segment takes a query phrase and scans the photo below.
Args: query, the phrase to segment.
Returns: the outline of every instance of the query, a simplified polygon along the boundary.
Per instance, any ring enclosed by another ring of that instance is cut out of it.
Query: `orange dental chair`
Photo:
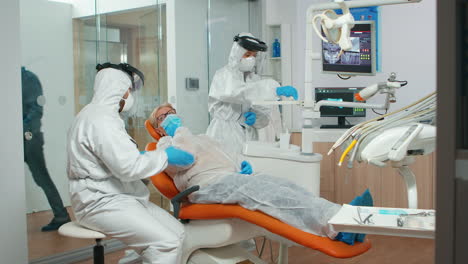
[[[216,248],[237,243],[241,241],[260,236],[276,235],[308,248],[320,251],[330,256],[338,258],[348,258],[360,255],[370,249],[371,245],[368,239],[361,243],[351,246],[339,241],[335,241],[328,238],[314,235],[300,230],[261,212],[248,210],[238,205],[218,204],[191,204],[185,199],[189,194],[198,190],[199,186],[194,186],[181,192],[177,189],[172,180],[173,179],[163,172],[151,177],[151,181],[161,194],[170,199],[174,209],[174,216],[182,221],[185,225],[186,238],[184,242],[182,263],[187,263],[191,254],[197,249],[206,248]],[[157,141],[160,137],[149,121],[145,121],[145,126],[150,135]],[[157,142],[147,143],[146,150],[151,151],[156,149]],[[287,263],[287,251],[282,260],[280,255],[280,262]]]

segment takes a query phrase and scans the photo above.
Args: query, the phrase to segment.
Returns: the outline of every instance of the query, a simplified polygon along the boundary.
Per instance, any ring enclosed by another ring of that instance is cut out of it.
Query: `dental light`
[[[354,24],[354,19],[350,12],[349,8],[344,2],[344,0],[335,0],[335,3],[338,3],[343,12],[343,15],[337,15],[336,12],[330,9],[325,10],[323,13],[315,15],[313,19],[313,26],[316,33],[323,41],[328,42],[334,43],[339,45],[342,51],[350,50],[353,46],[350,38],[350,31]],[[326,37],[322,35],[320,31],[317,27],[318,21],[320,22],[321,28]]]

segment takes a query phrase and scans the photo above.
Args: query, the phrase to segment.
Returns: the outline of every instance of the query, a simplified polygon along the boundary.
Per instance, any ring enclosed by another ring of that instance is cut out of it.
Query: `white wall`
[[[175,104],[178,111],[184,119],[185,125],[195,133],[205,133],[209,123],[208,106],[208,96],[210,81],[216,71],[227,64],[230,50],[233,42],[233,38],[237,33],[249,31],[249,0],[240,1],[220,0],[211,1],[208,9],[209,0],[174,0],[167,3],[168,56],[168,79],[169,101]],[[200,89],[196,91],[186,90],[184,80],[188,77],[199,78]]]
[[[209,60],[210,82],[216,71],[227,64],[229,55],[233,42],[233,37],[238,33],[250,31],[249,6],[249,1],[247,0],[234,1],[228,0],[212,0],[210,6],[209,27],[210,45]]]
[[[329,87],[365,86],[386,80],[391,72],[396,72],[399,80],[408,80],[409,84],[400,90],[397,94],[397,103],[392,105],[390,110],[394,110],[404,106],[430,93],[435,91],[436,71],[436,0],[423,0],[420,4],[407,4],[381,7],[381,32],[382,72],[373,77],[356,77],[346,81],[340,79],[335,75],[321,74],[320,60],[313,63],[313,83],[314,87],[322,86]],[[310,4],[328,1],[322,0],[307,0],[281,1],[276,0],[278,7],[272,7],[267,15],[267,22],[292,24],[293,56],[293,85],[298,88],[302,99],[304,98],[305,54],[305,19],[307,9]],[[301,120],[299,111],[295,113],[294,127],[299,129]],[[317,52],[320,52],[320,43],[317,38],[313,44]],[[322,119],[322,123],[336,123],[336,119]],[[376,116],[372,112],[368,111],[367,119]],[[290,16],[290,7],[295,9],[294,15]],[[376,102],[383,97],[377,97],[369,102]],[[349,119],[355,123],[363,119]]]
[[[18,1],[2,1],[0,12],[0,24],[7,25],[0,28],[0,35],[9,37],[4,37],[0,43],[0,48],[2,51],[2,58],[5,63],[0,64],[0,77],[2,81],[2,95],[3,99],[0,105],[0,111],[3,116],[0,140],[0,170],[2,182],[0,185],[0,192],[2,196],[0,200],[0,210],[2,213],[0,219],[0,254],[2,263],[27,263],[28,255],[26,231],[25,200],[25,192],[23,164],[22,117],[20,63],[20,34],[19,5]]]
[[[204,133],[208,124],[207,100],[208,96],[208,56],[207,49],[208,45],[207,26],[206,26],[208,7],[207,0],[174,0],[168,2],[167,8],[168,60],[168,89],[170,102],[175,104],[178,111],[184,119],[184,124],[188,127],[195,133]],[[199,89],[194,91],[185,89],[185,77],[199,78]]]
[[[66,138],[68,129],[74,117],[73,54],[72,6],[66,3],[50,2],[46,0],[20,0],[21,13],[21,64],[37,75],[42,85],[44,96],[46,100],[42,121],[42,130],[44,134],[44,153],[47,167],[50,175],[60,193],[65,205],[70,205],[68,190],[68,180],[66,172]],[[51,209],[42,189],[35,184],[29,170],[26,165],[26,182],[27,212]],[[59,102],[59,97],[64,97],[66,101],[63,105]]]
[[[96,12],[96,10],[98,14],[110,13],[140,8],[166,3],[166,0],[131,0],[133,1],[125,0],[73,0],[73,18],[93,16]]]

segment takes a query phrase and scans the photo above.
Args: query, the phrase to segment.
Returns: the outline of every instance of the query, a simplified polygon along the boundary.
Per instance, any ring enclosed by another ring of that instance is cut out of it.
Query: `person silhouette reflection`
[[[62,225],[70,221],[70,218],[57,189],[49,174],[45,161],[43,150],[44,140],[43,134],[41,131],[41,120],[43,113],[43,108],[42,104],[38,103],[38,98],[43,95],[42,86],[37,76],[23,67],[21,68],[22,86],[23,116],[23,126],[24,160],[28,166],[35,182],[44,192],[47,198],[49,204],[53,212],[54,216],[50,223],[42,227],[43,232],[56,230]]]

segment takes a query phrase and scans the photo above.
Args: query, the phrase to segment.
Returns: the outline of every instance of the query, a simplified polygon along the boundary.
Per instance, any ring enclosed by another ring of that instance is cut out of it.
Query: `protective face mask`
[[[256,62],[256,58],[252,56],[249,57],[241,59],[239,65],[239,70],[242,72],[250,72],[254,69]]]
[[[181,118],[178,115],[174,114],[169,114],[165,119],[161,124],[161,125],[169,136],[174,136],[176,131],[182,124]]]
[[[121,99],[125,101],[124,108],[123,106],[122,112],[124,112],[129,111],[132,107],[134,103],[134,98],[132,94],[130,92],[127,98],[128,99],[123,98]]]

